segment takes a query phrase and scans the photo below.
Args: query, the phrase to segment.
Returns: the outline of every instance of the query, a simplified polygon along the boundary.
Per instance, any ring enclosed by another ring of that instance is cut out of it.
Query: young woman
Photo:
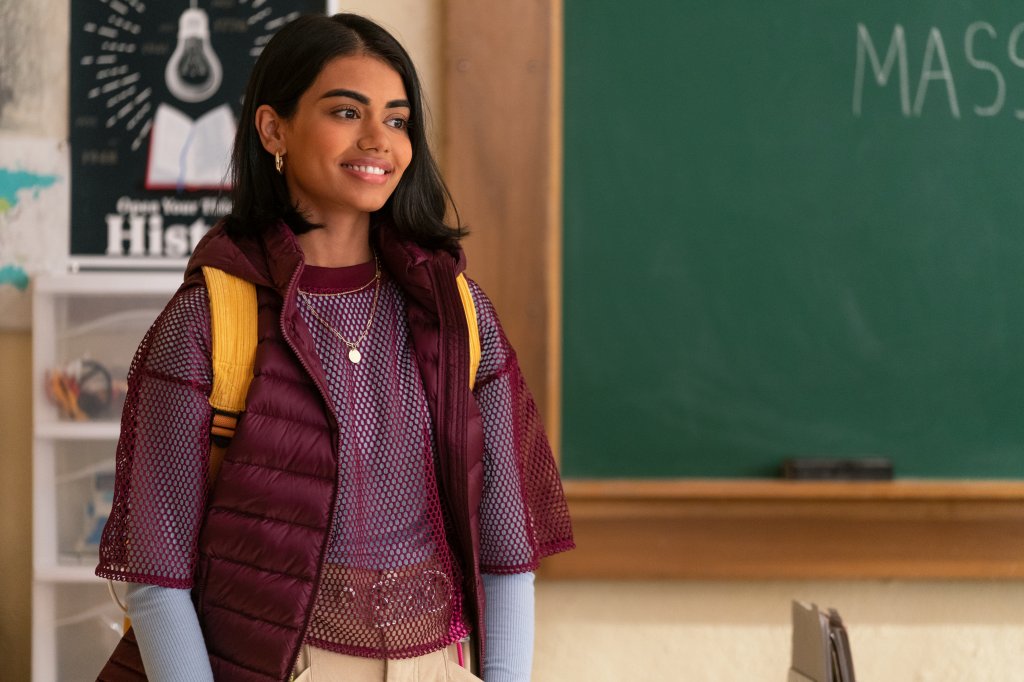
[[[363,17],[342,15],[301,17],[281,30],[266,46],[249,80],[233,155],[233,213],[196,247],[182,287],[146,335],[133,362],[117,457],[118,479],[113,511],[105,530],[97,575],[129,582],[128,605],[137,647],[119,646],[100,679],[273,681],[288,680],[475,680],[471,666],[488,682],[529,680],[532,657],[533,571],[542,557],[574,546],[559,477],[530,394],[488,298],[469,280],[470,310],[456,280],[466,266],[458,242],[463,232],[444,223],[449,198],[426,142],[419,82],[407,54],[389,33]],[[214,266],[257,285],[259,342],[245,410],[216,479],[207,485],[212,382],[210,312],[202,266]],[[468,309],[475,313],[481,354],[478,368],[470,368]]]

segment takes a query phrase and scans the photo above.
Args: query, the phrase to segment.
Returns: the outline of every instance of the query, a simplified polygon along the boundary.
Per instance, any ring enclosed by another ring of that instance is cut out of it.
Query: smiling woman
[[[234,210],[225,227],[236,235],[261,230],[283,217],[298,236],[310,231],[317,223],[308,206],[290,193],[298,176],[289,169],[299,163],[305,171],[318,162],[331,166],[322,182],[339,177],[334,166],[337,161],[387,160],[396,166],[403,157],[407,166],[387,179],[383,204],[366,210],[391,221],[400,234],[433,249],[453,250],[466,231],[443,221],[447,208],[455,209],[427,142],[420,81],[408,54],[391,36],[371,22],[359,18],[388,39],[369,31],[340,35],[328,27],[313,26],[313,20],[303,17],[285,30],[306,31],[294,44],[270,43],[265,50],[270,56],[257,62],[245,98],[241,119],[255,121],[254,127],[240,127],[233,152]],[[289,133],[311,153],[307,159],[285,143]],[[277,153],[282,155],[282,172],[273,172]],[[381,143],[387,150],[375,149]]]
[[[541,558],[574,546],[559,476],[532,397],[488,297],[464,275],[463,230],[444,221],[451,201],[426,142],[418,78],[405,50],[379,26],[356,15],[298,18],[269,42],[251,74],[234,149],[233,211],[196,247],[181,289],[146,336],[133,362],[118,453],[118,482],[100,553],[99,576],[129,582],[128,607],[134,626],[99,679],[282,680],[478,680],[473,670],[492,682],[529,680],[532,652],[533,574]],[[211,331],[211,305],[219,308],[211,267],[255,285],[257,346],[243,412],[217,474],[208,484],[210,427],[226,417],[212,408],[212,385],[223,379],[210,351],[225,340]]]
[[[394,191],[411,161],[412,147],[408,132],[410,107],[400,75],[379,58],[359,55],[335,58],[327,64],[311,87],[303,94],[291,118],[282,118],[268,103],[256,110],[256,127],[265,150],[277,158],[292,201],[306,222],[326,229],[305,232],[299,237],[309,264],[327,266],[351,265],[367,261],[369,245],[363,237],[371,213],[380,210]],[[337,238],[342,235],[355,235],[364,249],[355,249]],[[345,255],[353,262],[338,260]]]

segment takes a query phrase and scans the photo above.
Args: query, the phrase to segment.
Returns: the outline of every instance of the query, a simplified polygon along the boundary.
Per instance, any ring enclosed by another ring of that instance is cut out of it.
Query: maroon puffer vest
[[[247,405],[208,502],[208,509],[199,540],[199,558],[193,595],[216,680],[266,682],[286,680],[303,641],[317,588],[331,523],[337,484],[338,427],[312,338],[296,308],[296,288],[303,265],[301,251],[289,229],[282,225],[259,241],[234,241],[218,226],[198,246],[186,272],[185,288],[202,282],[201,266],[212,265],[257,283],[259,309],[255,375],[247,397]],[[468,388],[468,332],[455,278],[465,262],[445,252],[431,252],[397,240],[386,226],[377,230],[377,246],[384,265],[407,294],[409,326],[432,417],[438,449],[441,497],[454,531],[453,548],[463,567],[468,615],[474,626],[480,662],[484,655],[483,592],[479,569],[479,509],[483,479],[483,435],[480,414]],[[98,679],[112,681],[146,679],[129,633]]]

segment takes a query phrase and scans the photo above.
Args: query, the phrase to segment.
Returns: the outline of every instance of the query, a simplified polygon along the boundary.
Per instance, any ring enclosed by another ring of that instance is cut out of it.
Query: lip
[[[344,160],[340,165],[345,172],[367,182],[377,184],[383,184],[388,181],[394,170],[394,166],[386,160],[368,157]],[[366,168],[379,169],[383,173],[363,170],[359,167]]]

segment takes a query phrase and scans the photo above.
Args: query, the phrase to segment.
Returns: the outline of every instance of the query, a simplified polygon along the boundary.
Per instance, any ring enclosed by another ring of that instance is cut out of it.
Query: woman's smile
[[[341,163],[342,169],[359,179],[374,184],[384,184],[389,181],[389,177],[394,171],[394,165],[384,160],[374,159],[365,159],[361,158]]]

